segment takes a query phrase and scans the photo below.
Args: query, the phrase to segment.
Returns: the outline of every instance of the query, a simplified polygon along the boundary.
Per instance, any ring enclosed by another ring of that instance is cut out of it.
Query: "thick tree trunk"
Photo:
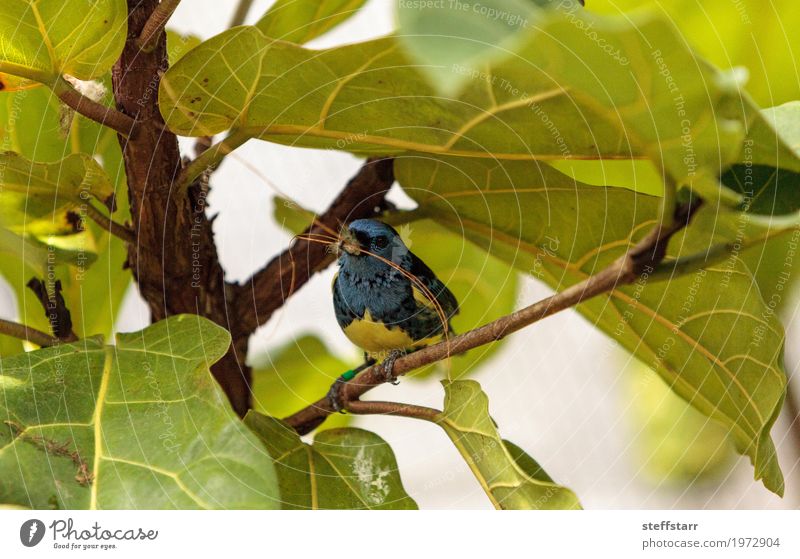
[[[181,159],[176,136],[166,130],[158,108],[157,98],[159,81],[167,66],[166,40],[163,33],[152,52],[142,52],[136,45],[136,40],[149,16],[158,4],[158,0],[129,0],[129,30],[125,48],[113,71],[113,93],[119,110],[135,118],[138,124],[131,138],[119,137],[125,163],[133,224],[137,242],[129,247],[128,262],[143,297],[148,302],[153,322],[181,312],[199,314],[231,330],[226,309],[228,290],[213,239],[212,225],[205,212],[207,188],[199,182],[186,191],[175,189],[174,182],[181,169]],[[244,364],[248,342],[246,337],[232,346],[228,353],[212,370],[237,412],[242,415],[248,410],[250,371]]]

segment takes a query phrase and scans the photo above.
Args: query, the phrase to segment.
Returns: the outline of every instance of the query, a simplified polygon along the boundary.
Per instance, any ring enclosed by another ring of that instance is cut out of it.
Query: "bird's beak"
[[[338,244],[338,248],[340,253],[343,251],[352,256],[357,256],[361,254],[361,249],[360,245],[353,235],[351,234],[349,230],[345,229],[340,236],[340,240]]]

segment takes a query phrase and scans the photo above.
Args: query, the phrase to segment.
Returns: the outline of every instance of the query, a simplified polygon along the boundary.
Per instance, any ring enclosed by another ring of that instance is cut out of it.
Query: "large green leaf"
[[[250,410],[244,421],[260,438],[275,461],[284,509],[417,509],[416,503],[406,493],[401,481],[394,454],[388,444],[375,434],[361,429],[341,427],[316,433],[313,445],[304,444],[293,429],[275,419]]]
[[[680,396],[727,428],[740,453],[749,455],[754,464],[756,477],[777,494],[783,492],[783,480],[769,432],[781,409],[786,382],[782,361],[784,336],[782,327],[760,295],[749,269],[735,256],[719,264],[664,282],[639,281],[588,301],[577,308],[590,321],[657,371]],[[421,211],[559,290],[576,283],[605,267],[645,234],[657,218],[659,199],[619,188],[583,185],[545,165],[526,162],[491,163],[475,159],[419,159],[398,160],[395,169],[398,180],[419,203]],[[764,242],[732,213],[726,214],[708,205],[695,216],[692,226],[674,238],[669,248],[669,257],[701,253],[721,242],[729,242],[742,232],[741,249]],[[419,194],[422,185],[429,194]]]
[[[300,44],[305,43],[323,34],[356,14],[361,7],[365,4],[366,0],[277,0],[255,25],[266,35],[273,38]]]
[[[512,55],[473,75],[457,98],[440,96],[429,86],[393,37],[314,52],[267,38],[257,28],[243,27],[229,30],[200,45],[169,70],[160,84],[161,110],[170,127],[179,134],[197,136],[232,130],[232,136],[221,146],[206,153],[209,162],[252,137],[293,145],[339,149],[360,153],[394,154],[409,151],[511,160],[607,159],[648,157],[665,169],[675,184],[689,183],[709,197],[739,199],[727,189],[720,190],[717,175],[738,159],[747,130],[752,126],[771,129],[741,90],[737,74],[720,72],[695,56],[668,20],[649,14],[620,18],[594,16],[584,10],[544,10],[533,7],[528,37]],[[784,145],[773,135],[758,152],[772,159],[755,163],[774,164],[776,150]],[[440,68],[443,74],[456,76],[460,68]]]
[[[85,80],[97,78],[109,70],[122,51],[127,33],[127,5],[125,0],[95,0],[89,4],[84,0],[4,0],[0,18],[0,71],[34,81],[51,85],[58,76],[66,74]]]
[[[768,106],[800,98],[800,73],[796,63],[799,43],[795,31],[800,25],[800,13],[794,0],[735,0],[671,0],[667,2],[659,0],[590,0],[588,9],[595,12],[618,14],[620,10],[637,11],[645,7],[661,10],[700,54],[722,68],[744,66],[751,76],[747,88],[759,104]]]
[[[234,414],[208,368],[224,354],[231,340],[227,332],[202,317],[183,315],[164,320],[140,332],[118,335],[116,346],[104,346],[97,337],[0,360],[0,382],[4,395],[0,407],[0,502],[40,508],[276,508],[279,502],[278,486],[272,461],[257,440]]]
[[[252,387],[254,410],[275,417],[285,417],[310,404],[326,392],[340,375],[355,367],[359,363],[347,362],[334,355],[319,338],[309,334],[299,336],[286,344],[252,360],[253,372],[253,382]],[[335,414],[326,421],[328,427],[343,426],[350,422],[351,416],[347,414]]]
[[[443,381],[446,396],[444,410],[437,420],[454,443],[496,508],[509,509],[581,509],[579,501],[572,491],[555,483],[534,460],[513,444],[502,440],[489,413],[487,397],[475,380]]]

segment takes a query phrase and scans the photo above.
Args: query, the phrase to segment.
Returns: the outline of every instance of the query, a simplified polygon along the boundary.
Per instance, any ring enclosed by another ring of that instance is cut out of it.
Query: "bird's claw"
[[[343,376],[339,376],[331,386],[327,394],[327,398],[332,407],[336,412],[344,414],[344,405],[341,394],[341,386],[347,381]]]
[[[392,384],[393,385],[398,385],[399,381],[393,372],[395,362],[404,352],[397,350],[392,350],[381,365],[381,370],[383,375],[384,381]]]

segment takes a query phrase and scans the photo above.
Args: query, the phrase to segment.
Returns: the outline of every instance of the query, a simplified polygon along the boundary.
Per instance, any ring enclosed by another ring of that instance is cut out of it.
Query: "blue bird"
[[[409,250],[396,230],[383,222],[371,219],[354,220],[343,232],[339,246],[339,270],[333,280],[333,304],[337,322],[351,342],[365,351],[366,363],[359,370],[379,360],[383,362],[383,369],[387,381],[395,381],[392,370],[395,359],[400,355],[440,341],[445,335],[452,332],[450,319],[459,312],[458,302],[453,294],[425,263]],[[331,400],[338,410],[338,381],[331,389]]]

